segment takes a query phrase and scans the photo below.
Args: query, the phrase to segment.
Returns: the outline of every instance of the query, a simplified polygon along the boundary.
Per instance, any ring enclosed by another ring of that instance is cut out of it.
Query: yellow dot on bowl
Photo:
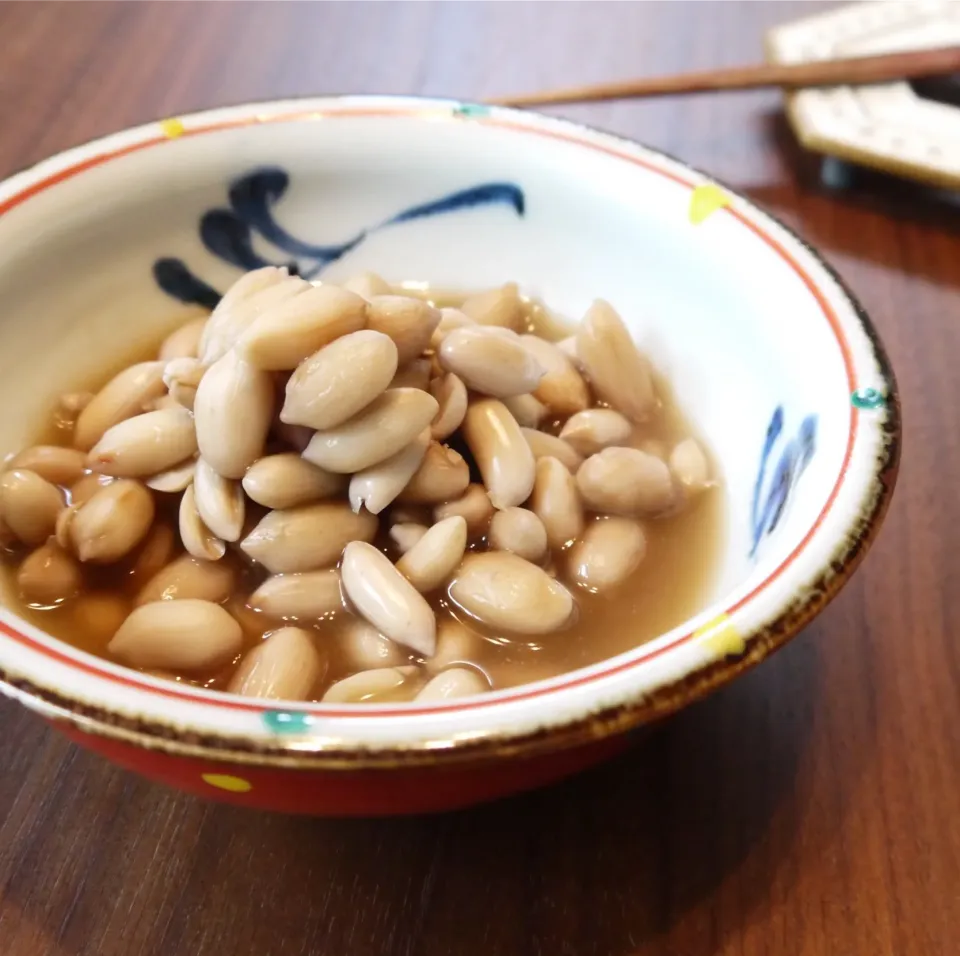
[[[174,118],[170,118],[160,121],[160,126],[162,131],[167,138],[174,139],[179,137],[185,133],[185,127],[181,120]]]
[[[689,208],[689,219],[692,224],[697,225],[701,223],[713,213],[719,209],[729,205],[731,201],[731,197],[715,184],[707,183],[698,186],[692,191]]]
[[[237,793],[244,793],[249,792],[253,788],[250,782],[242,778],[230,775],[209,773],[201,775],[202,780],[210,786],[227,791]]]
[[[744,639],[733,623],[728,614],[723,613],[699,628],[694,633],[694,638],[703,646],[719,657],[742,654],[746,648]]]

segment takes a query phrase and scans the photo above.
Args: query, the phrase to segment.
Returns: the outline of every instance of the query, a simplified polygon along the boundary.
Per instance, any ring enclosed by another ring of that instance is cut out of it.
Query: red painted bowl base
[[[52,725],[75,742],[144,777],[199,796],[257,809],[322,816],[382,816],[434,812],[464,807],[551,783],[594,765],[624,750],[629,737],[620,735],[576,748],[528,758],[498,758],[461,765],[373,770],[326,770],[264,767],[173,755],[86,732],[64,722],[51,721]]]

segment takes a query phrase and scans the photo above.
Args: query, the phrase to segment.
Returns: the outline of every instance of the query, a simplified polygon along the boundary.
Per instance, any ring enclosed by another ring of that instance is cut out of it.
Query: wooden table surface
[[[960,949],[960,557],[955,540],[960,521],[960,407],[956,368],[960,347],[960,229],[957,214],[904,185],[867,175],[842,194],[820,187],[817,160],[801,154],[784,125],[777,93],[570,107],[565,114],[649,142],[722,177],[783,218],[822,249],[872,313],[891,354],[904,397],[906,438],[899,490],[879,541],[862,570],[815,625],[757,671],[669,721],[622,759],[557,787],[474,810],[430,818],[342,822],[268,816],[206,803],[158,788],[75,748],[11,702],[0,701],[0,950],[1,956],[407,956],[673,954],[680,956],[950,956]],[[420,92],[470,97],[652,72],[729,65],[757,59],[766,27],[817,8],[810,3],[721,3],[264,3],[0,3],[0,173],[5,174],[74,143],[146,119],[247,99],[342,91]]]

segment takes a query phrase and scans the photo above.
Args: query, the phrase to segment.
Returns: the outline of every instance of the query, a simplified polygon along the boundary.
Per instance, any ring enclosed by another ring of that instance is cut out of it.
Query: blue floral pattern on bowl
[[[774,463],[775,454],[784,433],[785,413],[782,405],[777,405],[767,429],[762,449],[758,473],[755,481],[751,511],[751,558],[755,557],[762,541],[772,533],[780,523],[792,494],[803,473],[809,464],[816,450],[817,416],[809,415],[802,420],[796,435],[787,439]]]
[[[526,201],[523,189],[511,182],[490,182],[472,186],[424,203],[416,204],[364,229],[339,245],[316,245],[293,236],[275,218],[275,207],[287,191],[290,181],[289,173],[280,166],[258,167],[236,179],[228,188],[228,207],[210,209],[202,215],[199,224],[200,237],[206,249],[222,260],[246,271],[270,265],[281,265],[309,279],[317,277],[324,269],[361,244],[367,237],[385,228],[416,220],[497,205],[510,207],[519,218],[525,215]],[[192,272],[182,260],[175,258],[160,258],[153,265],[154,278],[162,290],[182,302],[213,308],[220,299],[220,293]],[[267,260],[253,248],[256,235],[290,256],[285,262]]]

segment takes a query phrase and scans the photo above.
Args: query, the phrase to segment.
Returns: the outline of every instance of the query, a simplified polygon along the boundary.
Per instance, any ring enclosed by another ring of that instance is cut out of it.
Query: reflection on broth
[[[364,702],[441,701],[555,676],[628,650],[674,627],[700,610],[712,583],[722,536],[722,494],[704,448],[610,306],[597,301],[577,328],[566,326],[511,285],[467,296],[364,275],[340,287],[314,286],[271,267],[243,276],[208,319],[191,314],[162,343],[89,391],[63,395],[37,445],[10,458],[0,479],[0,523],[12,607],[39,628],[84,650],[166,679],[263,698]]]

